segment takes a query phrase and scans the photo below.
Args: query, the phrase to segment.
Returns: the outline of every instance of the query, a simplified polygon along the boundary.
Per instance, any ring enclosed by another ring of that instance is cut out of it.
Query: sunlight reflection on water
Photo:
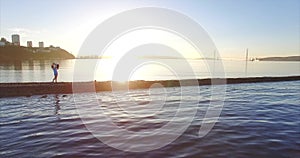
[[[75,59],[73,60],[47,61],[28,61],[11,63],[0,63],[0,82],[46,82],[51,81],[53,77],[53,73],[50,67],[53,61],[60,64],[59,75],[59,81],[69,82],[73,81],[73,70]],[[269,76],[283,76],[300,75],[300,62],[273,62],[268,61],[264,62],[248,62],[248,68],[247,75],[248,77]],[[80,81],[91,81],[95,80],[100,81],[110,80],[113,72],[113,65],[111,59],[78,59],[79,65],[82,65],[82,69],[80,69]],[[176,76],[167,69],[155,64],[148,64],[137,70],[132,76],[131,80],[165,80],[176,79]],[[226,77],[245,77],[245,61],[227,60],[223,61]],[[215,62],[211,60],[188,60],[197,78],[210,78],[211,76],[210,72],[204,62]],[[189,73],[184,69],[182,68],[180,63],[185,61],[180,59],[154,59],[159,62],[162,61],[172,63],[176,63],[177,67],[174,68],[176,72],[188,79],[194,77],[194,75]],[[99,66],[93,70],[85,70],[91,62],[99,60]],[[95,75],[92,79],[86,75],[88,71],[94,71]],[[137,60],[147,61],[147,59],[139,59]],[[216,72],[216,77],[218,77],[218,72]]]

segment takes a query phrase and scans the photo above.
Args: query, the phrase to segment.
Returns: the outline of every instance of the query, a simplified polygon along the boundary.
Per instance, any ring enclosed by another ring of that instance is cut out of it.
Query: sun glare
[[[137,29],[123,34],[110,43],[110,44],[103,52],[102,56],[108,56],[112,58],[108,59],[103,59],[99,60],[95,74],[95,78],[102,80],[113,80],[112,77],[114,75],[118,75],[117,81],[122,81],[142,79],[149,75],[153,77],[158,67],[151,64],[146,66],[142,66],[137,69],[135,67],[137,73],[131,72],[132,78],[128,78],[128,74],[113,74],[117,64],[125,57],[126,57],[128,63],[132,63],[138,60],[143,60],[148,57],[147,61],[151,60],[150,58],[162,59],[171,58],[179,58],[183,59],[188,58],[200,58],[200,56],[196,49],[187,41],[174,33],[165,30],[157,29]],[[142,45],[146,45],[148,44],[159,44],[171,48],[176,51],[176,53],[168,52],[153,52],[145,51],[132,53],[128,53],[133,49],[138,47]]]

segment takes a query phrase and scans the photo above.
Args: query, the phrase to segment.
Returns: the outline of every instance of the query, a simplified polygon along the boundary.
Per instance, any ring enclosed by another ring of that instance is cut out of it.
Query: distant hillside
[[[19,46],[1,46],[0,49],[0,61],[12,61],[31,60],[43,60],[62,59],[72,59],[76,58],[71,54],[63,49],[55,47],[37,48],[30,48]]]
[[[261,61],[300,61],[300,56],[289,56],[287,57],[271,57],[261,58],[257,58]]]

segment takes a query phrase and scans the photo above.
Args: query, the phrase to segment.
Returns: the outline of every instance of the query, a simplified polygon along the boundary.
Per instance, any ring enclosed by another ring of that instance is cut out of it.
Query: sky
[[[235,59],[244,58],[245,54],[245,49],[249,48],[249,57],[281,56],[300,55],[300,0],[184,0],[114,0],[110,1],[98,0],[45,0],[41,1],[37,0],[0,0],[0,37],[4,37],[11,42],[11,34],[20,34],[21,38],[21,45],[26,45],[26,41],[33,41],[33,46],[38,46],[38,41],[43,41],[46,46],[52,45],[60,47],[76,55],[86,37],[102,22],[112,16],[127,10],[143,7],[158,7],[172,9],[188,16],[201,25],[208,33],[214,42],[221,56],[225,58],[233,58]]]

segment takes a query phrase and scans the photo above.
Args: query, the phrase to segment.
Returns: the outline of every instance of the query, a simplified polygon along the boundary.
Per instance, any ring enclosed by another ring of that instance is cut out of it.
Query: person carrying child
[[[53,82],[57,83],[57,79],[58,75],[59,64],[53,63],[51,66],[52,69],[54,74],[54,77],[52,81]]]

